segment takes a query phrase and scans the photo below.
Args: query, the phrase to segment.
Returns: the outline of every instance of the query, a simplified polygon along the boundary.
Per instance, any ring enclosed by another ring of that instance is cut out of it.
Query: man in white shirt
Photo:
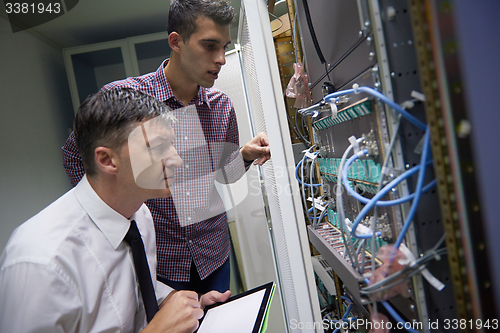
[[[176,291],[156,280],[156,257],[155,232],[151,215],[144,203],[147,199],[171,196],[169,186],[173,181],[173,169],[183,164],[172,143],[175,137],[170,123],[175,120],[165,105],[148,94],[126,88],[100,92],[88,98],[81,106],[75,119],[75,134],[78,147],[87,173],[78,185],[15,230],[0,259],[0,332],[194,332],[203,313],[203,307],[216,302],[224,302],[230,295],[229,291],[223,294],[213,291],[203,295],[198,302],[198,295],[191,291]],[[159,309],[148,324],[141,289],[137,283],[131,247],[124,239],[131,225],[131,221],[135,221],[143,242],[150,274]]]

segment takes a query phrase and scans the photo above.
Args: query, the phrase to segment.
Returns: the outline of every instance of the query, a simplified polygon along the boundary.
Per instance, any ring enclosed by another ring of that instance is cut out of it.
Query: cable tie
[[[320,198],[314,198],[314,202],[313,205],[314,207],[322,212],[326,209],[325,208],[324,204],[321,200]],[[312,199],[313,198],[309,197],[308,200],[312,202]],[[310,198],[311,200],[309,200]]]
[[[426,99],[424,94],[416,91],[414,90],[412,90],[411,94],[411,98],[412,97],[422,102],[425,102]]]
[[[424,140],[425,135],[423,135],[415,147],[413,152],[418,155],[422,155],[421,154],[423,150]]]
[[[443,289],[444,289],[445,285],[439,280],[434,276],[433,276],[427,268],[425,268],[421,273],[423,277],[427,280],[427,282],[437,290],[440,291]]]
[[[305,154],[307,158],[308,157],[310,159],[315,159],[317,155],[317,153],[312,153],[309,151],[308,150]]]
[[[401,107],[402,108],[406,110],[410,109],[414,107],[414,102],[413,100],[409,100],[404,102],[400,105]]]
[[[435,250],[428,251],[430,252],[428,253],[433,255],[435,260],[438,261],[442,260],[441,259],[441,256],[438,254],[436,250]]]
[[[360,93],[358,92],[359,84],[355,83],[354,85],[353,83],[353,87],[352,85],[355,94],[356,94]]]
[[[415,263],[415,257],[413,254],[405,244],[401,244],[399,247],[399,250],[405,255],[406,259],[399,259],[398,262],[401,265],[412,265],[412,267]]]
[[[349,136],[348,140],[351,144],[353,148],[354,153],[356,154],[360,151],[359,142],[358,142],[356,137],[354,135],[350,137]]]
[[[338,109],[336,103],[335,104],[335,99],[332,99],[329,103],[332,113],[331,118],[334,119],[332,118],[337,118]]]
[[[436,290],[441,291],[445,286],[442,282],[433,275],[430,272],[427,268],[422,267],[421,272],[422,275],[428,283],[436,289]],[[412,252],[407,248],[405,244],[402,243],[399,248],[407,258],[407,259],[412,260],[411,261],[409,266],[412,267],[415,263],[415,258]],[[440,259],[440,257],[435,250],[433,250],[436,260],[441,260]],[[439,259],[436,258],[436,256],[439,257]],[[401,261],[400,264],[402,264]]]

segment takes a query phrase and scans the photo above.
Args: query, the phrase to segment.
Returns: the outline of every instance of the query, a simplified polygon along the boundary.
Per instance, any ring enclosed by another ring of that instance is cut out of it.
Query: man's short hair
[[[167,26],[167,30],[169,34],[175,31],[187,42],[192,34],[197,31],[197,25],[196,21],[198,17],[205,16],[211,19],[216,23],[222,25],[230,25],[233,21],[235,15],[233,7],[225,0],[172,0],[169,11]]]
[[[88,176],[95,176],[97,172],[94,153],[96,148],[101,146],[109,148],[119,153],[119,151],[138,122],[160,116],[168,123],[175,119],[172,112],[165,104],[154,97],[143,92],[128,88],[119,88],[99,92],[88,97],[80,106],[74,120],[74,131],[76,144],[82,158],[83,165]]]

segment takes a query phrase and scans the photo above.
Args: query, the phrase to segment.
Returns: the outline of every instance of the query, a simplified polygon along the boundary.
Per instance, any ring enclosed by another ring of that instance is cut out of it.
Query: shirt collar
[[[106,237],[114,249],[118,247],[124,238],[130,226],[130,221],[107,205],[98,195],[90,185],[85,174],[82,179],[75,188],[75,192],[77,199],[90,218]]]
[[[171,98],[173,98],[177,100],[174,95],[170,85],[166,77],[164,72],[164,68],[170,59],[166,59],[158,68],[155,73],[156,80],[155,81],[155,97],[161,101],[165,101]],[[205,103],[211,110],[211,108],[208,97],[208,89],[210,88],[199,87],[197,95],[195,98],[195,105],[201,105]]]

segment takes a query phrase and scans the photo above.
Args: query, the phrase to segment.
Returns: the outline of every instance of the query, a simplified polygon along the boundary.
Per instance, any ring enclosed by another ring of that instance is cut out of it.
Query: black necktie
[[[133,220],[127,233],[124,239],[131,247],[136,273],[138,278],[147,317],[147,321],[150,322],[158,310],[159,310],[148,264],[143,242],[135,221]]]

